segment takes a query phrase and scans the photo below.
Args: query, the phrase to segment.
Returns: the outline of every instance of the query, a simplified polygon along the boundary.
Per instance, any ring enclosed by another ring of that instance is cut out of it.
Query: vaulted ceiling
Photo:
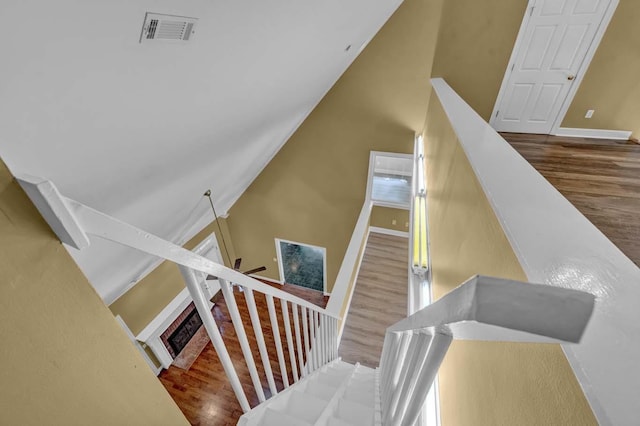
[[[0,155],[14,174],[25,173],[51,179],[65,195],[168,239],[181,242],[213,219],[202,192],[211,188],[218,212],[224,214],[258,174],[399,5],[401,0],[371,2],[364,0],[291,1],[287,0],[222,2],[218,0],[169,1],[82,1],[4,0],[0,5],[0,51],[3,57],[0,72]],[[69,250],[100,295],[108,304],[139,278],[154,259],[107,242],[98,241],[82,252]],[[199,18],[195,33],[189,43],[138,43],[146,11]]]

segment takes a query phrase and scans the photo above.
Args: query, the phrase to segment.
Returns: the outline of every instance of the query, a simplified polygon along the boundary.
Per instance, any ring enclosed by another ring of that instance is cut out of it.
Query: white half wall
[[[640,391],[640,269],[588,220],[453,91],[443,79],[433,79],[432,84],[478,179],[482,186],[528,278],[532,282],[586,291],[596,296],[595,310],[581,343],[576,345],[563,345],[563,349],[600,424],[605,425],[638,425],[638,399]]]

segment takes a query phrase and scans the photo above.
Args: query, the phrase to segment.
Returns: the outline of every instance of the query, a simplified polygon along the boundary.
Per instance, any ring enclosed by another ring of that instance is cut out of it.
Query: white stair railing
[[[257,291],[265,296],[269,317],[268,329],[272,330],[276,356],[284,388],[289,386],[288,373],[292,371],[292,379],[294,383],[312,371],[337,358],[337,316],[307,301],[261,282],[119,220],[61,195],[51,181],[31,176],[22,176],[17,179],[61,241],[77,249],[82,249],[90,246],[92,237],[98,237],[124,245],[178,264],[186,285],[243,411],[247,413],[251,408],[207,301],[196,271],[217,277],[259,402],[265,401],[266,397],[231,283],[242,288],[268,386],[272,397],[278,393],[271,365],[271,361],[254,295]],[[281,306],[289,360],[285,359],[278,317],[275,307],[276,298]],[[293,325],[289,318],[289,305],[293,314]],[[304,340],[304,353],[301,348]],[[300,375],[296,374],[299,365]],[[294,333],[290,333],[292,324]],[[295,345],[298,349],[296,358]]]
[[[244,413],[251,408],[213,316],[195,270],[218,278],[259,402],[265,401],[266,397],[231,283],[242,288],[271,395],[278,394],[270,358],[253,292],[265,294],[278,364],[284,386],[288,386],[288,372],[290,368],[294,383],[337,358],[337,316],[302,299],[263,283],[61,195],[50,181],[24,176],[17,179],[61,241],[78,249],[86,248],[96,236],[178,263],[192,298]],[[385,425],[413,425],[416,421],[452,339],[544,343],[579,342],[593,311],[594,296],[580,291],[493,278],[476,276],[437,301],[387,329],[380,365],[377,394],[380,411],[376,417],[377,422]],[[275,308],[275,298],[281,305],[289,361],[285,359],[277,312]],[[293,312],[293,325],[288,317],[288,311]]]
[[[415,425],[437,372],[453,339],[471,340],[547,343],[578,343],[593,312],[594,296],[585,292],[543,285],[538,285],[477,275],[437,301],[387,329],[380,364],[379,390],[381,414],[377,421],[385,426],[406,425]]]

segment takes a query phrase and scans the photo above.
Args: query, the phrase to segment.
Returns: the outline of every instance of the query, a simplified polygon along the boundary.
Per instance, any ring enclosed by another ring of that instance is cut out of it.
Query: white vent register
[[[145,18],[140,37],[140,43],[156,41],[188,42],[195,31],[195,26],[197,22],[197,18],[179,16],[153,13],[147,12]]]

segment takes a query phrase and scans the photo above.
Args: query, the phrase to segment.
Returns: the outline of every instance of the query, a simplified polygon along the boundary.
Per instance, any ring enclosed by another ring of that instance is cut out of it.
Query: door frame
[[[326,248],[310,244],[278,238],[275,238],[276,251],[280,282],[286,284],[284,272],[282,255],[280,246],[280,242],[299,245],[321,250],[323,254],[323,288],[322,293],[326,296],[330,295],[327,290],[327,259]]]
[[[576,78],[574,82],[571,86],[554,121],[550,134],[553,135],[557,134],[559,129],[578,90],[595,54],[616,10],[620,0],[611,0],[597,29],[592,42],[587,51],[585,57],[576,73]],[[526,29],[530,22],[533,10],[543,0],[529,0],[508,64],[500,88],[489,122],[490,125],[495,128],[495,120],[501,104],[507,90],[507,84],[520,49],[523,47],[523,39]]]

